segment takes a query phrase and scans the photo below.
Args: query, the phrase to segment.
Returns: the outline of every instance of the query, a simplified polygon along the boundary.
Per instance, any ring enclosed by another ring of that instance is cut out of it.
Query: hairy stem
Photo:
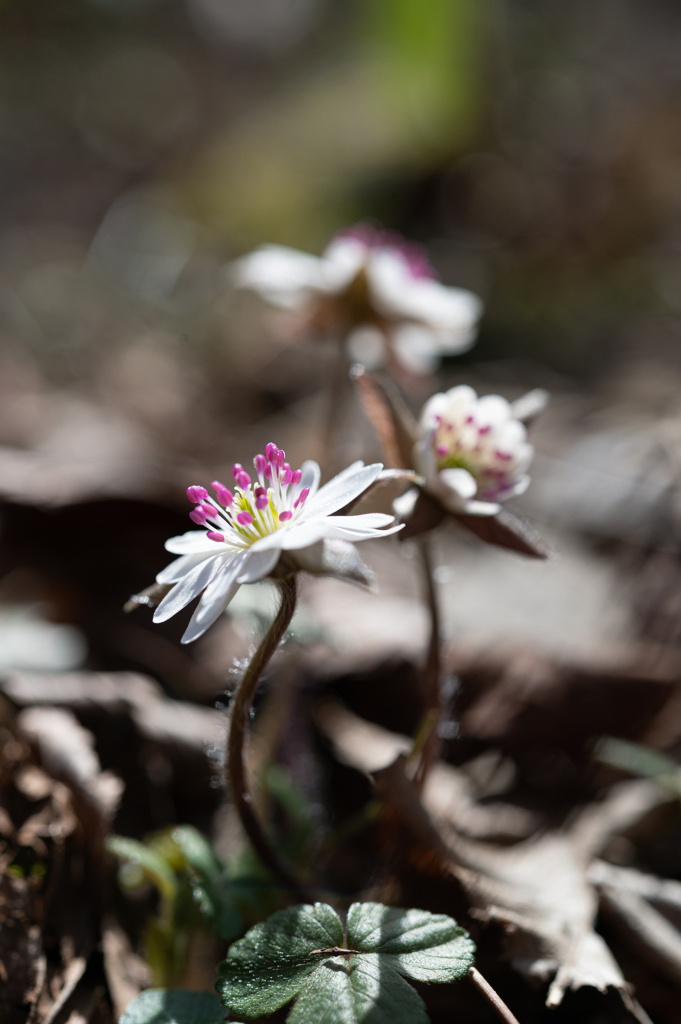
[[[228,773],[231,795],[242,825],[250,841],[263,863],[287,886],[298,888],[299,884],[269,842],[253,810],[252,799],[249,792],[244,755],[244,747],[252,702],[262,674],[282,639],[295,611],[297,595],[296,575],[277,581],[281,602],[275,618],[261,641],[248,666],[234,696],[231,718],[228,746]]]
[[[442,685],[440,612],[433,573],[432,556],[429,538],[424,537],[419,544],[426,592],[426,601],[429,613],[431,628],[429,643],[423,674],[426,698],[426,711],[416,735],[412,757],[421,751],[420,763],[415,776],[415,784],[421,788],[430,769],[438,754],[439,746],[438,728],[442,711]]]
[[[493,1008],[502,1021],[506,1024],[519,1024],[518,1020],[506,1005],[498,994],[480,972],[474,966],[469,969],[469,976],[478,989],[484,996]]]

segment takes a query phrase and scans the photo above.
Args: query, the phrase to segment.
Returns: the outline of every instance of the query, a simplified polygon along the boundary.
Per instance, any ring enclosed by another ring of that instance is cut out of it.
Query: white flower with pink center
[[[481,300],[469,290],[441,285],[422,247],[406,242],[394,232],[380,231],[369,225],[359,225],[335,235],[320,257],[279,245],[267,245],[234,262],[229,271],[234,285],[253,289],[274,305],[304,314],[310,325],[348,331],[351,355],[373,367],[383,362],[386,341],[397,359],[411,372],[426,373],[436,368],[442,355],[460,353],[473,345],[482,308]]]
[[[386,536],[402,528],[390,514],[370,513],[350,516],[333,514],[357,499],[376,479],[383,468],[381,463],[366,466],[358,461],[319,489],[320,468],[310,460],[294,471],[285,460],[285,452],[268,443],[264,454],[254,456],[255,479],[238,463],[232,469],[234,480],[231,488],[216,480],[211,485],[214,497],[201,485],[190,486],[186,493],[196,507],[189,513],[191,520],[202,529],[169,539],[164,547],[179,557],[155,577],[158,584],[173,585],[154,612],[154,622],[167,621],[202,592],[202,596],[182,640],[185,644],[201,636],[224,611],[242,584],[254,583],[272,574],[282,558],[286,560],[286,571],[319,571],[324,558],[323,545],[333,541],[346,564],[353,559],[350,542]],[[345,571],[343,578],[357,578]]]
[[[525,425],[514,416],[512,406],[503,398],[494,394],[480,398],[470,386],[461,385],[434,396],[425,404],[419,423],[419,439],[414,449],[415,467],[425,478],[427,491],[436,496],[449,511],[477,515],[495,515],[503,502],[524,492],[531,481],[527,473],[535,449],[527,442]]]

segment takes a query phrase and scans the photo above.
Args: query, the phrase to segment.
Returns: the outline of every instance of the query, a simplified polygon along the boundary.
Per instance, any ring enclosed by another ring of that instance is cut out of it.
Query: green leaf
[[[196,829],[190,826],[179,826],[172,831],[172,839],[181,850],[192,875],[192,895],[202,913],[211,924],[218,938],[231,943],[243,930],[242,917],[237,904],[234,890],[226,876],[210,845]]]
[[[178,884],[174,873],[163,858],[147,846],[133,839],[115,835],[107,837],[106,848],[120,859],[137,865],[157,888],[164,901],[171,904],[177,896]]]
[[[225,1020],[225,1011],[217,997],[211,993],[201,992],[179,989],[161,989],[148,990],[142,993],[129,1004],[118,1024],[216,1024]]]
[[[425,1024],[428,1020],[422,1000],[401,975],[420,981],[450,982],[466,974],[473,961],[475,945],[453,919],[419,910],[400,910],[373,903],[353,904],[348,913],[347,940],[339,916],[326,904],[296,906],[275,914],[233,945],[220,968],[221,977],[217,985],[225,1005],[235,1012],[250,1017],[268,1015],[298,996],[297,1001],[287,1021],[291,1024]]]

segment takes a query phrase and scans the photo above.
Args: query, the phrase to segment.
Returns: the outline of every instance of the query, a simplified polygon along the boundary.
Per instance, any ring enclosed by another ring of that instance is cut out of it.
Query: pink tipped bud
[[[236,481],[240,488],[244,490],[250,485],[251,481],[250,475],[246,472],[242,470],[237,474]]]
[[[277,450],[277,446],[272,443],[268,443],[264,449],[264,455],[267,460],[271,460],[272,456],[272,452],[276,453],[278,449]]]
[[[285,462],[285,453],[283,450],[279,450],[277,454],[277,465],[280,470],[283,469]]]
[[[202,526],[205,524],[207,517],[202,507],[198,506],[189,513],[190,518],[196,525]]]
[[[267,507],[269,503],[269,499],[266,493],[260,493],[256,498],[255,504],[258,511],[261,511]]]
[[[229,489],[223,486],[216,488],[218,502],[225,508],[230,507],[233,503],[233,494]]]
[[[293,476],[290,467],[284,469],[280,475],[280,480],[283,486],[287,486],[291,483]]]
[[[302,476],[302,471],[299,469],[293,473],[292,478],[292,482],[295,487],[301,482]]]
[[[193,485],[187,488],[187,496],[192,503],[197,503],[205,499],[208,495],[208,491],[203,487],[197,485]]]
[[[282,523],[291,519],[293,514],[291,511],[283,511],[279,516],[279,519]]]
[[[220,542],[224,542],[225,539],[223,534],[215,531],[208,531],[206,535],[211,541]]]
[[[260,475],[264,473],[266,465],[266,460],[264,456],[259,454],[254,457],[254,465],[256,472]]]
[[[243,511],[237,514],[237,519],[238,523],[242,526],[250,526],[253,521],[253,516],[249,512]]]
[[[235,480],[237,480],[239,473],[243,472],[243,467],[240,463],[235,463],[232,469],[232,474]]]

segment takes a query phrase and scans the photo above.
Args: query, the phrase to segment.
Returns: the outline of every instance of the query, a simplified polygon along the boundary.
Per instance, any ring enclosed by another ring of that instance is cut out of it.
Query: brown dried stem
[[[252,702],[262,674],[278,647],[291,621],[295,610],[297,597],[297,581],[295,575],[276,582],[282,599],[276,616],[260,643],[247,668],[235,694],[231,717],[228,751],[228,773],[231,795],[242,825],[251,843],[262,861],[281,882],[287,886],[299,888],[299,883],[272,847],[253,809],[244,759],[244,747]]]
[[[518,1020],[506,1005],[501,998],[484,977],[474,966],[469,969],[469,976],[478,989],[484,996],[493,1008],[499,1017],[507,1024],[519,1024]]]

